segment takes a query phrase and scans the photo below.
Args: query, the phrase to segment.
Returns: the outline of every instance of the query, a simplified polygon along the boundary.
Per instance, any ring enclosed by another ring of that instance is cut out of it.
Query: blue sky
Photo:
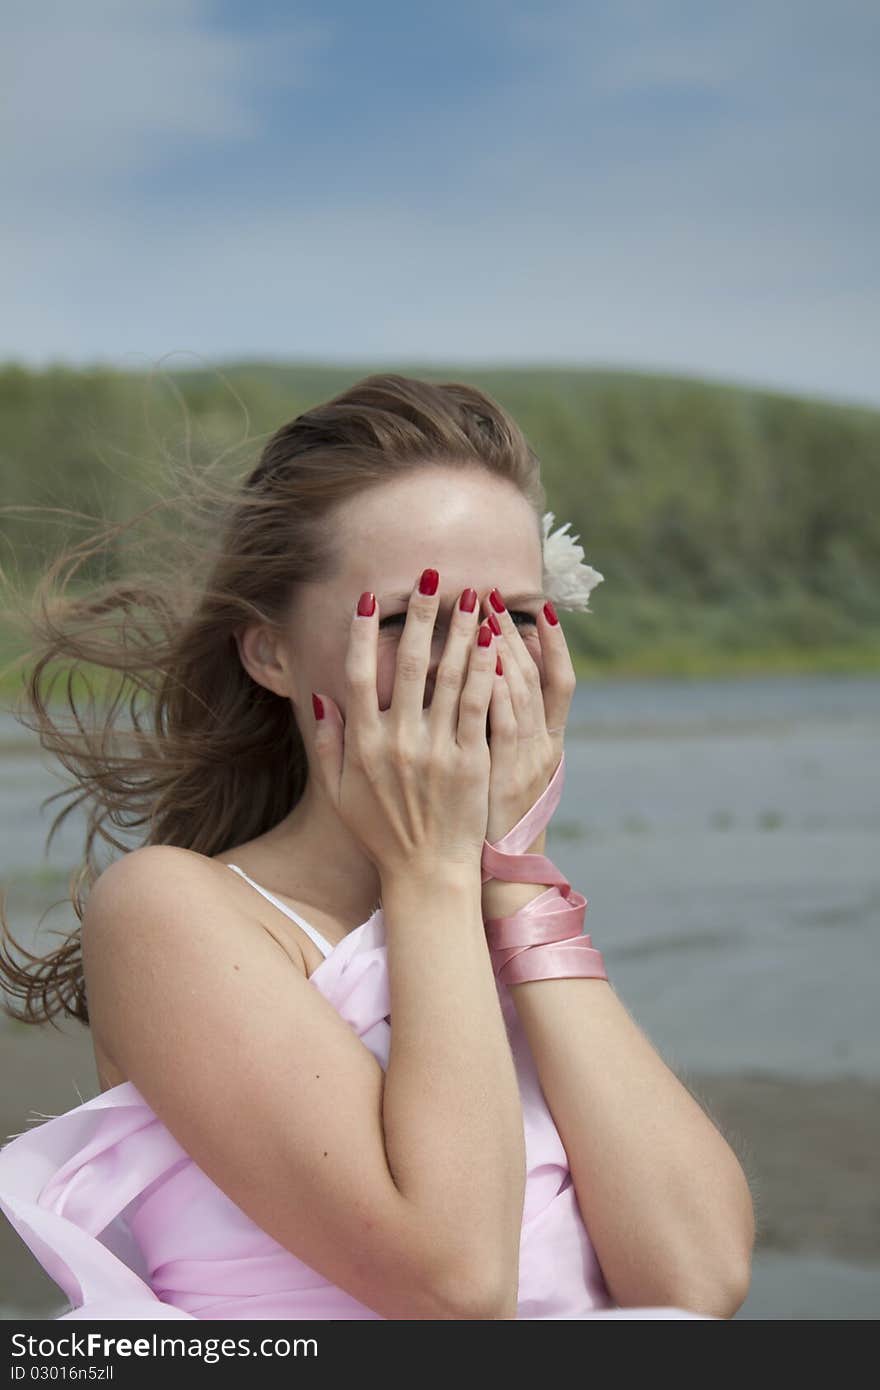
[[[880,197],[878,191],[880,7],[875,0],[669,0],[444,0],[443,4],[325,0],[7,0],[0,19],[0,71],[7,115],[3,145],[4,233],[0,357],[30,363],[193,364],[247,357],[367,364],[581,364],[686,373],[880,405]]]

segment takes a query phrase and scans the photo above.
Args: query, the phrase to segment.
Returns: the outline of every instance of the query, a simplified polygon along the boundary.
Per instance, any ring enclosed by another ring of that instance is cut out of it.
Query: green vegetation
[[[486,390],[512,412],[541,459],[549,509],[579,537],[587,559],[605,578],[592,595],[593,614],[562,615],[580,677],[877,670],[880,660],[880,412],[680,378],[572,370],[442,370],[410,364],[388,369],[436,380],[466,380]],[[145,374],[98,369],[0,367],[0,489],[4,506],[71,508],[88,517],[129,518],[147,504],[158,459],[187,451],[196,464],[224,455],[222,468],[241,473],[256,458],[264,438],[283,422],[377,369],[249,363],[224,367]],[[0,511],[0,563],[28,579],[78,533],[58,513]],[[0,665],[17,654],[16,637],[0,630]],[[117,558],[110,553],[99,575],[113,574]],[[4,694],[21,682],[16,673],[7,676]]]

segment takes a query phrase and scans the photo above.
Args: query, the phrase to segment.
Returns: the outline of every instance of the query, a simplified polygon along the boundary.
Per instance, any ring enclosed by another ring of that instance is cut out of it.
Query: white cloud
[[[328,28],[311,25],[259,34],[226,34],[209,26],[210,6],[203,0],[23,0],[4,7],[0,20],[0,75],[6,120],[12,137],[3,150],[3,182],[44,205],[61,198],[101,196],[121,175],[127,180],[173,159],[191,144],[220,145],[258,139],[260,128],[253,95],[279,81],[291,86],[308,82],[309,60],[329,38]]]

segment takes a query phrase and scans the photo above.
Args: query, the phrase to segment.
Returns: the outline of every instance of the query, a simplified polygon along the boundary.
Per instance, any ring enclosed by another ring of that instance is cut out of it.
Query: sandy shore
[[[759,1074],[709,1075],[688,1072],[683,1078],[728,1138],[749,1176],[758,1218],[757,1250],[824,1254],[855,1263],[880,1264],[880,1210],[877,1156],[880,1152],[880,1084],[853,1078],[819,1082]],[[6,1019],[0,1021],[3,1080],[0,1096],[0,1143],[34,1125],[36,1110],[55,1115],[70,1109],[98,1092],[88,1031],[67,1021],[63,1032],[14,1024]],[[25,1315],[50,1317],[62,1304],[57,1286],[49,1279],[4,1217],[0,1222],[0,1282],[6,1303]]]

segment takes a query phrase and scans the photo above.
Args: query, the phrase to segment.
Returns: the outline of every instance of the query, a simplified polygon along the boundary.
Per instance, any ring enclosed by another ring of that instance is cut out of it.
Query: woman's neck
[[[286,817],[268,832],[244,846],[254,867],[253,876],[265,887],[283,897],[310,904],[338,920],[340,924],[352,929],[367,919],[380,897],[381,885],[375,865],[323,795],[316,791],[310,779],[298,803]]]

